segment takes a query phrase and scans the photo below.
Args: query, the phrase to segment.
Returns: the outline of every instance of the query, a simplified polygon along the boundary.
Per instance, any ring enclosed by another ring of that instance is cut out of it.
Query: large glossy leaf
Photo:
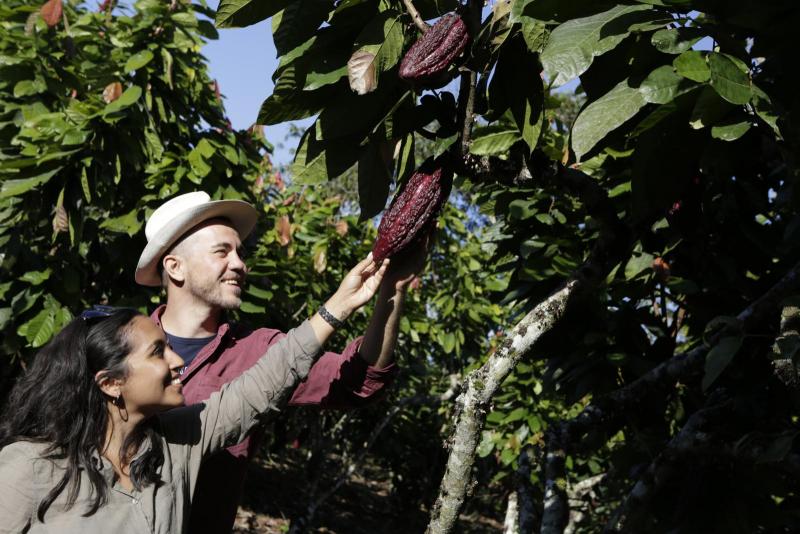
[[[747,120],[740,121],[727,124],[720,124],[712,127],[711,134],[713,138],[719,139],[725,141],[734,141],[740,138],[752,127],[752,123]]]
[[[294,181],[299,184],[311,184],[320,183],[338,177],[356,163],[360,151],[359,142],[351,137],[346,137],[328,141],[318,140],[316,136],[317,127],[315,122],[305,133],[300,143],[290,170]]]
[[[710,85],[725,99],[734,104],[745,104],[749,102],[752,97],[752,85],[749,75],[736,60],[727,54],[715,53],[711,53],[708,58],[710,70]]]
[[[243,27],[251,25],[266,19],[290,4],[289,0],[220,0],[215,19],[216,25],[221,28],[234,27]]]
[[[544,119],[544,101],[543,84],[540,74],[540,66],[535,54],[529,51],[524,40],[517,36],[506,43],[501,51],[495,72],[489,86],[489,101],[494,113],[503,113],[508,110],[522,137],[531,151],[536,148],[542,131]]]
[[[108,114],[120,111],[132,105],[138,101],[142,94],[142,89],[137,85],[133,85],[124,91],[120,97],[107,105],[102,113]]]
[[[652,44],[661,52],[672,54],[679,54],[688,50],[698,41],[703,37],[704,33],[700,28],[680,27],[660,30],[654,33],[651,38]]]
[[[47,182],[62,169],[60,167],[55,169],[47,171],[38,175],[31,177],[19,179],[12,179],[4,180],[0,189],[0,199],[2,199],[23,194],[38,186]]]
[[[677,96],[695,88],[697,85],[676,74],[671,65],[666,65],[656,69],[648,75],[646,79],[640,85],[639,90],[647,103],[664,104],[669,102]]]
[[[629,33],[629,27],[633,22],[643,20],[651,9],[647,6],[635,5],[631,6],[616,6],[602,13],[583,18],[569,20],[553,30],[545,47],[541,54],[541,59],[545,74],[555,87],[560,86],[582,74],[591,64],[594,58],[616,47]]]
[[[127,61],[124,68],[126,72],[129,72],[137,70],[146,65],[153,59],[154,55],[150,50],[143,50],[131,56]]]
[[[373,136],[359,157],[358,162],[358,186],[360,213],[360,220],[366,220],[380,213],[385,207],[391,182],[393,146],[381,136]]]
[[[273,39],[278,55],[282,56],[304,43],[313,36],[317,29],[327,18],[333,6],[333,0],[297,0],[290,3],[279,13],[273,19]]]
[[[742,337],[738,336],[729,336],[721,339],[709,352],[706,357],[705,367],[705,371],[702,382],[702,389],[707,390],[730,364],[742,345]]]
[[[513,144],[521,138],[519,131],[512,125],[497,124],[475,129],[473,140],[470,146],[470,152],[477,155],[498,155],[506,153]]]
[[[571,135],[572,147],[579,160],[609,133],[617,128],[631,118],[647,103],[643,95],[638,89],[630,87],[625,79],[602,97],[588,105],[578,116],[573,126]]]
[[[689,50],[683,53],[674,60],[673,64],[678,74],[690,80],[698,82],[705,82],[709,80],[711,75],[710,69],[706,60],[706,56],[700,51]]]

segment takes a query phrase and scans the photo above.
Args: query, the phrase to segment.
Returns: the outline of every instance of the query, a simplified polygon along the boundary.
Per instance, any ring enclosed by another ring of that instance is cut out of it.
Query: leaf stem
[[[430,27],[422,18],[420,14],[413,4],[411,0],[403,0],[404,5],[405,5],[408,12],[412,19],[415,24],[423,34],[427,31]]]

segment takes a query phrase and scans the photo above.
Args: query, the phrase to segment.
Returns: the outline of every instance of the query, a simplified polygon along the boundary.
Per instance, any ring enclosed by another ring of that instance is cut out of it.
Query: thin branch
[[[430,27],[422,18],[420,14],[413,4],[411,0],[402,0],[405,6],[414,23],[423,34],[428,31]]]
[[[461,75],[459,94],[458,111],[458,119],[462,126],[460,150],[462,156],[468,154],[471,141],[471,132],[474,121],[474,108],[477,79],[477,74],[473,71],[465,71]]]

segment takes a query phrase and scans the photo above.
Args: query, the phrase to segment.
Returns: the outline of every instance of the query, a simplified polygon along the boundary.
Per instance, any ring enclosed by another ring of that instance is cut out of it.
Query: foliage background
[[[460,404],[439,397],[484,362],[522,315],[571,277],[593,281],[571,300],[565,315],[527,354],[484,409],[469,507],[500,517],[510,495],[527,496],[535,511],[527,528],[546,531],[777,532],[797,530],[797,329],[796,285],[768,293],[786,274],[798,279],[798,83],[792,44],[800,13],[790,0],[623,0],[619,2],[514,0],[483,10],[477,1],[459,7],[474,36],[450,85],[437,91],[415,90],[397,80],[397,63],[418,34],[403,2],[392,0],[293,2],[222,0],[216,13],[201,5],[140,0],[130,16],[70,1],[54,21],[31,1],[11,0],[0,6],[0,319],[5,383],[71,314],[99,300],[150,308],[159,296],[132,284],[133,266],[144,243],[140,229],[146,215],[165,196],[202,187],[218,198],[246,198],[264,209],[251,246],[253,274],[242,316],[252,322],[288,326],[321,302],[346,268],[369,250],[375,231],[369,219],[383,208],[391,192],[427,155],[447,154],[459,176],[425,275],[411,295],[399,347],[404,372],[389,404],[342,415],[291,413],[274,426],[269,452],[281,454],[295,436],[312,465],[358,466],[365,442],[390,479],[397,509],[430,509],[436,496]],[[274,90],[261,107],[258,122],[265,124],[316,117],[301,139],[288,179],[273,170],[260,129],[232,132],[198,49],[202,38],[214,38],[218,27],[250,25],[270,17],[279,58]],[[347,61],[355,51],[375,54],[375,91],[360,96],[350,89]],[[554,518],[543,502],[547,491],[568,494],[572,514]],[[453,1],[418,0],[414,4],[428,21],[459,6]],[[546,462],[558,443],[564,446],[563,474],[553,477]],[[578,97],[558,96],[553,89],[579,78]],[[308,502],[318,499],[314,470],[309,469]],[[367,322],[365,312],[343,336],[357,335]],[[293,523],[314,522],[313,513],[301,513]],[[711,50],[696,50],[701,38],[713,41]],[[670,364],[681,372],[658,374]]]

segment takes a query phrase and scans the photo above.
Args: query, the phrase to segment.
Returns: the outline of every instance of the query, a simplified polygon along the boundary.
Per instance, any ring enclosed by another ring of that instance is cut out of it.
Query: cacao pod
[[[450,192],[453,174],[440,158],[429,158],[416,170],[402,189],[397,193],[383,216],[378,229],[378,235],[372,250],[374,260],[379,263],[385,259],[414,246],[420,246],[421,239],[435,227],[436,219]]]
[[[454,13],[450,13],[443,16],[414,43],[402,59],[399,69],[399,76],[416,87],[423,88],[434,88],[444,86],[448,81],[447,70],[457,57],[461,55],[469,41],[469,37],[466,24],[461,17]]]

